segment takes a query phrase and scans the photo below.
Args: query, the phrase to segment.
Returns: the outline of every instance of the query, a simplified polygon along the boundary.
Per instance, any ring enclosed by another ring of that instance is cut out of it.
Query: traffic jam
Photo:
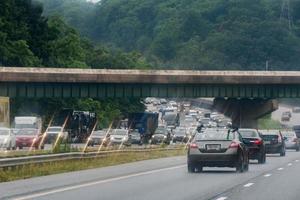
[[[249,168],[249,160],[257,160],[258,164],[263,164],[267,162],[267,154],[277,154],[284,157],[287,149],[293,149],[298,152],[300,148],[299,140],[295,130],[264,130],[237,128],[232,126],[231,119],[220,113],[213,111],[210,107],[191,103],[189,100],[147,98],[142,101],[146,108],[146,112],[134,113],[129,113],[128,117],[117,122],[112,123],[109,127],[102,129],[97,129],[97,122],[95,113],[83,111],[63,110],[51,119],[49,124],[42,133],[43,127],[42,117],[32,116],[15,116],[13,124],[13,128],[0,128],[0,148],[4,151],[18,151],[27,150],[31,151],[49,149],[54,149],[55,146],[67,143],[85,150],[94,148],[99,151],[100,150],[130,148],[137,148],[147,146],[155,146],[164,147],[180,145],[187,149],[187,168],[189,173],[202,172],[204,167],[228,167],[235,168],[237,172],[246,172]],[[288,121],[288,116],[292,113],[282,112],[282,121]],[[298,112],[296,108],[293,112]]]

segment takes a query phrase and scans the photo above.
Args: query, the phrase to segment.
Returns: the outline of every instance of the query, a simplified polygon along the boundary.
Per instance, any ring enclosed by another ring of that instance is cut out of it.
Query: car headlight
[[[113,140],[116,138],[112,137],[110,138]]]
[[[167,138],[167,136],[163,136],[163,138]]]

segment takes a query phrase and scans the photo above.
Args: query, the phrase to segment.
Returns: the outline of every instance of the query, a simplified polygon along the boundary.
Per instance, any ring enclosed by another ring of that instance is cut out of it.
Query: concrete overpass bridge
[[[74,69],[52,68],[22,68],[0,67],[0,96],[32,98],[83,98],[87,97],[94,98],[123,98],[138,97],[140,98],[152,96],[157,97],[176,98],[184,97],[188,98],[207,97],[215,97],[215,108],[228,116],[232,117],[234,123],[243,126],[249,126],[254,127],[256,124],[256,119],[276,109],[277,109],[277,102],[271,99],[282,98],[300,98],[300,72],[266,71],[194,71],[172,70],[138,70]]]

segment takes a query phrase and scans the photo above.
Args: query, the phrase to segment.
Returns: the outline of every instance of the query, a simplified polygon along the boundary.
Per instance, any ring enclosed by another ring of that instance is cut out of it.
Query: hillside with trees
[[[94,43],[104,44],[113,48],[128,51],[137,51],[142,53],[152,65],[165,68],[194,69],[225,69],[264,70],[266,61],[268,61],[271,70],[299,70],[300,36],[300,2],[296,0],[291,0],[290,10],[279,0],[151,0],[102,0],[99,4],[94,4],[88,3],[84,0],[41,0],[47,8],[46,15],[57,14],[49,2],[56,2],[56,9],[69,6],[61,13],[71,26],[75,27],[84,35],[92,39]],[[85,17],[83,26],[71,20],[79,16]],[[81,10],[80,6],[89,8]]]

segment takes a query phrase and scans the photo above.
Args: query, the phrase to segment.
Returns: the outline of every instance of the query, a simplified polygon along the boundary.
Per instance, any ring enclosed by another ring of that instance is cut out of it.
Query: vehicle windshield
[[[92,135],[95,136],[105,136],[106,135],[106,131],[94,131]]]
[[[185,135],[187,133],[183,130],[174,130],[174,134],[177,135]]]
[[[205,130],[203,133],[199,134],[197,134],[196,139],[197,141],[206,140],[233,140],[234,138],[235,133],[231,132],[228,133],[228,130]]]
[[[18,135],[37,135],[38,131],[39,130],[29,129],[22,129],[18,131],[17,134]]]
[[[1,136],[5,135],[9,135],[10,131],[9,129],[0,129],[0,135],[3,135]]]
[[[166,134],[166,129],[157,128],[154,134]]]
[[[239,130],[239,131],[243,138],[244,137],[245,138],[258,137],[258,134],[256,130]]]
[[[282,132],[282,135],[285,137],[296,137],[295,133],[293,132]]]
[[[117,129],[113,131],[111,135],[127,135],[127,130],[117,130]]]
[[[59,127],[51,127],[46,131],[49,132],[61,132],[61,128]]]
[[[37,126],[33,124],[15,124],[15,128],[17,129],[30,128],[37,128]]]

